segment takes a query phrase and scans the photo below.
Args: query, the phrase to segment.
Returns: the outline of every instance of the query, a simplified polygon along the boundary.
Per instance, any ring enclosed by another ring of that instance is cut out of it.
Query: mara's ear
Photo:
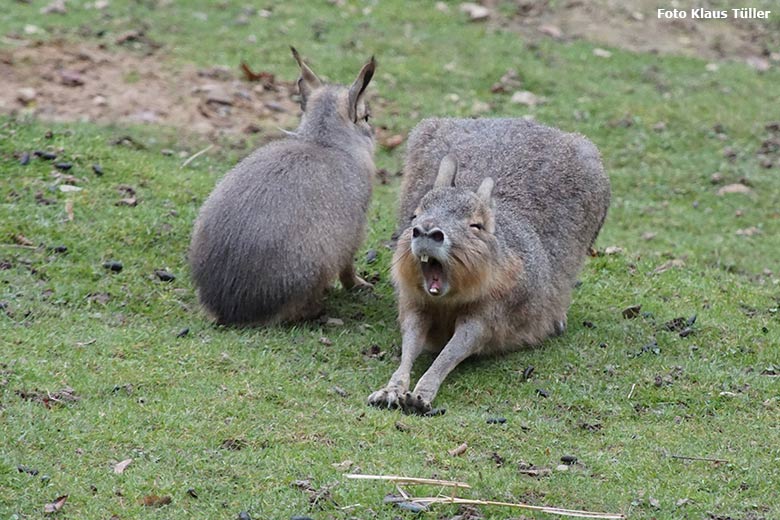
[[[434,185],[434,189],[454,186],[454,179],[457,172],[457,163],[455,158],[452,154],[448,154],[441,160],[437,176]]]
[[[348,115],[351,121],[357,123],[357,109],[366,89],[374,75],[376,64],[374,57],[372,56],[367,63],[363,66],[353,84],[350,86],[348,96]]]
[[[317,76],[304,62],[298,52],[294,47],[290,47],[294,58],[298,64],[300,69],[300,76],[297,82],[298,87],[301,98],[301,107],[304,111],[306,107],[306,102],[311,92],[322,85],[321,81]]]
[[[494,182],[492,178],[486,177],[481,183],[476,193],[477,193],[478,197],[488,205],[492,207],[491,199],[494,186]]]

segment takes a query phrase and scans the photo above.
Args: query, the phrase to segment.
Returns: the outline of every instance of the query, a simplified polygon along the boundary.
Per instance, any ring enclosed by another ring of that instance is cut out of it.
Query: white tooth
[[[430,288],[429,291],[430,293],[435,295],[440,293],[439,289],[434,287],[435,288]]]
[[[420,259],[422,263],[427,263],[429,259],[429,256],[427,255],[421,255]]]

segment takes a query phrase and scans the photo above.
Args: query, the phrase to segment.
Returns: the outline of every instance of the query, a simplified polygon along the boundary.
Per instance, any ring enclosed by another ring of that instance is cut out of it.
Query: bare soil
[[[261,81],[244,80],[242,71],[223,68],[198,69],[188,66],[175,70],[162,51],[147,55],[120,50],[107,50],[95,45],[58,42],[33,43],[16,49],[0,52],[0,75],[3,79],[3,87],[0,91],[0,113],[31,114],[49,121],[88,121],[104,123],[169,125],[190,132],[211,136],[272,131],[295,124],[300,114],[299,104],[292,98],[296,88],[293,83],[276,80],[272,74],[263,74]]]
[[[567,0],[560,2],[545,0],[512,0],[508,15],[494,18],[499,25],[514,30],[532,40],[545,36],[564,40],[579,39],[638,52],[653,52],[691,56],[709,60],[734,59],[747,61],[752,64],[758,59],[779,61],[780,39],[776,25],[763,20],[702,20],[682,19],[676,20],[658,19],[656,9],[663,6],[655,0]],[[498,0],[485,0],[483,4],[491,6],[497,14]],[[706,5],[706,1],[695,5],[700,8]]]

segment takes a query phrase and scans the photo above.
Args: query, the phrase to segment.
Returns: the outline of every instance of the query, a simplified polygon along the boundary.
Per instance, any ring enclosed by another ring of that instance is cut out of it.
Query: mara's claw
[[[431,402],[418,395],[414,395],[407,391],[400,400],[400,405],[405,414],[427,415],[432,409]]]
[[[401,406],[400,400],[403,393],[401,389],[390,387],[372,392],[368,398],[368,404],[379,408],[396,409]]]

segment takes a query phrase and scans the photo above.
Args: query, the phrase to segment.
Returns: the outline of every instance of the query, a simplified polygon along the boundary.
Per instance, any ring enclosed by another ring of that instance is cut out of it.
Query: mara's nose
[[[427,238],[438,244],[444,243],[445,236],[444,232],[437,227],[433,227],[428,229],[420,225],[414,227],[412,231],[412,235],[413,239]]]

